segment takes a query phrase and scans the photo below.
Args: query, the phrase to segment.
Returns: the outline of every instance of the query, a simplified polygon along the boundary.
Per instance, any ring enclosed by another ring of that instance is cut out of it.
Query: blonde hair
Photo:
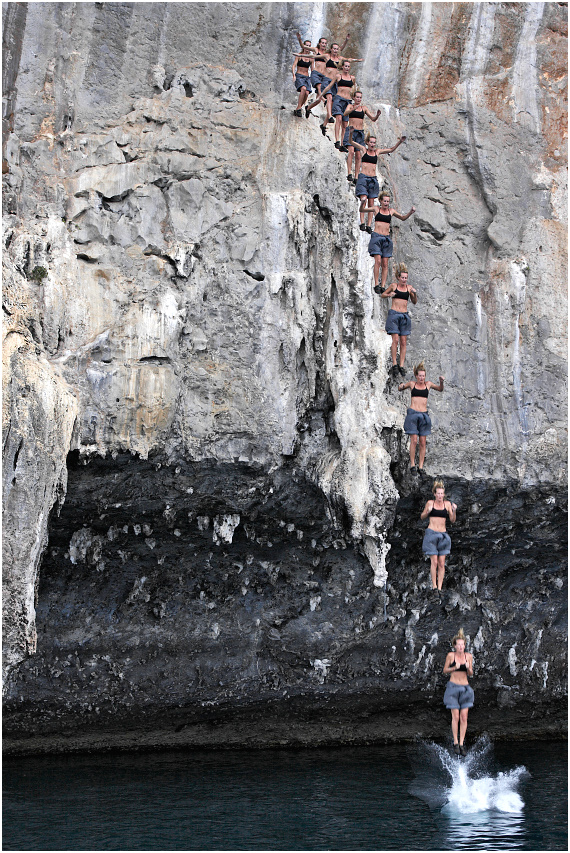
[[[422,360],[421,362],[416,365],[413,369],[414,376],[418,377],[417,376],[417,374],[421,371],[427,372],[426,371],[424,361]]]
[[[408,269],[406,265],[402,262],[398,264],[397,263],[395,270],[396,279],[400,277],[402,273],[408,273]]]
[[[368,144],[369,140],[372,138],[378,139],[377,138],[374,134],[372,134],[368,131],[365,135],[365,143]]]
[[[444,484],[442,480],[436,480],[433,485],[432,492],[435,495],[438,488],[443,489],[445,494],[445,488]]]
[[[453,637],[452,641],[452,645],[455,646],[457,640],[463,640],[466,644],[466,640],[463,628],[460,628],[457,634]]]
[[[379,194],[378,198],[381,200],[381,198],[385,196],[389,198],[391,198],[391,194],[389,190],[383,188]]]

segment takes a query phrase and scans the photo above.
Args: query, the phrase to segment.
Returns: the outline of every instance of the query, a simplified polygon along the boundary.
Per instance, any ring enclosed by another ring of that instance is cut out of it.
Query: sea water
[[[3,850],[451,850],[474,849],[567,850],[567,752],[565,742],[495,744],[484,738],[472,746],[466,759],[454,757],[448,747],[419,741],[412,745],[304,750],[198,751],[4,759]]]

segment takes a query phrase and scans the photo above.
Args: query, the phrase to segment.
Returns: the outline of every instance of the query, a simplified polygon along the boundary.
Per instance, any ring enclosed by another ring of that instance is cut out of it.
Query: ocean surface
[[[484,737],[473,745],[466,759],[453,758],[448,748],[422,741],[412,745],[304,750],[198,751],[4,759],[3,850],[567,850],[567,743],[563,742],[492,743]]]

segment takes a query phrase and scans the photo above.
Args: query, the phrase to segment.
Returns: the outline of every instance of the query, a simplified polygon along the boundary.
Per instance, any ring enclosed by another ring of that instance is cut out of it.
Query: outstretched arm
[[[402,221],[403,221],[407,220],[415,211],[416,209],[413,205],[410,210],[407,214],[403,215],[392,209],[391,214]]]
[[[361,202],[361,204],[359,210],[360,213],[365,212],[373,212],[376,210],[376,206],[373,205],[372,207],[366,207],[366,199]],[[349,145],[350,144],[356,145],[356,143],[350,143],[349,141]]]
[[[377,120],[381,113],[381,112],[378,108],[376,115],[374,116],[371,111],[367,106],[364,110],[365,114],[374,122]]]
[[[356,58],[346,57],[342,56],[341,58],[343,62],[347,61],[348,62],[362,62],[365,60],[362,58]]]
[[[411,387],[412,387],[413,383],[409,381],[405,383],[402,383],[399,385],[397,390],[401,392]]]
[[[430,381],[429,380],[426,384],[430,387],[428,388],[441,392],[444,390],[444,377],[440,375],[439,380],[440,380],[439,385],[434,385],[436,384]]]
[[[395,145],[390,148],[382,149],[376,148],[376,154],[389,154],[394,152],[399,146],[401,143],[406,141],[406,136],[402,136]]]
[[[300,45],[301,49],[306,49],[314,53],[318,53],[319,52],[317,47],[309,47],[305,46],[303,42],[299,31],[298,33],[297,31],[296,36]]]
[[[346,37],[341,47],[340,48],[340,53],[342,54],[343,51],[346,47],[350,38],[350,33],[347,33]]]

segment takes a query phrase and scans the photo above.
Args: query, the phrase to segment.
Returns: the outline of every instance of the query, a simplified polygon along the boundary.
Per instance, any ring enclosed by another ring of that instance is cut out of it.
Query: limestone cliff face
[[[407,591],[396,579],[395,513],[416,489],[408,480],[401,432],[407,402],[387,380],[389,339],[384,330],[386,308],[373,294],[366,236],[357,229],[357,202],[346,181],[344,161],[312,120],[295,119],[290,71],[297,29],[312,39],[351,36],[349,54],[365,60],[355,68],[367,103],[381,108],[377,135],[388,146],[403,132],[408,140],[379,169],[401,212],[415,204],[416,216],[394,227],[395,261],[405,260],[418,293],[407,363],[426,357],[429,378],[446,377],[445,393],[429,403],[435,428],[428,444],[427,471],[450,478],[464,498],[463,523],[499,489],[560,503],[566,478],[566,7],[562,4],[224,4],[7,4],[4,8],[4,355],[5,645],[9,701],[31,702],[46,689],[55,710],[62,698],[50,673],[59,654],[110,658],[136,688],[136,700],[117,687],[121,708],[141,707],[141,682],[156,676],[146,657],[129,670],[134,635],[148,623],[157,651],[185,625],[182,610],[196,606],[193,641],[170,653],[177,662],[208,654],[218,662],[177,703],[218,702],[213,686],[226,650],[249,622],[244,660],[268,630],[314,663],[293,682],[318,688],[334,670],[327,648],[345,647],[356,630],[373,642],[384,618],[386,579],[394,606]],[[410,636],[427,613],[420,587],[392,626]],[[242,701],[260,697],[274,652],[245,678]],[[288,604],[277,614],[279,566],[289,566]],[[228,582],[225,618],[212,622],[203,601],[215,604]],[[493,618],[480,609],[474,634],[491,641]],[[71,689],[82,709],[94,705],[79,673]],[[353,602],[345,614],[323,612],[325,595]],[[255,606],[240,572],[257,567]],[[463,612],[460,599],[447,615],[451,632]],[[542,680],[545,701],[561,689],[562,674],[554,686]],[[520,629],[534,649],[539,627]],[[476,545],[466,536],[463,566]],[[65,490],[70,463],[74,491]],[[290,608],[304,590],[295,619]],[[36,605],[41,631],[36,653]],[[346,583],[360,588],[353,601]],[[66,602],[57,619],[54,601]]]

